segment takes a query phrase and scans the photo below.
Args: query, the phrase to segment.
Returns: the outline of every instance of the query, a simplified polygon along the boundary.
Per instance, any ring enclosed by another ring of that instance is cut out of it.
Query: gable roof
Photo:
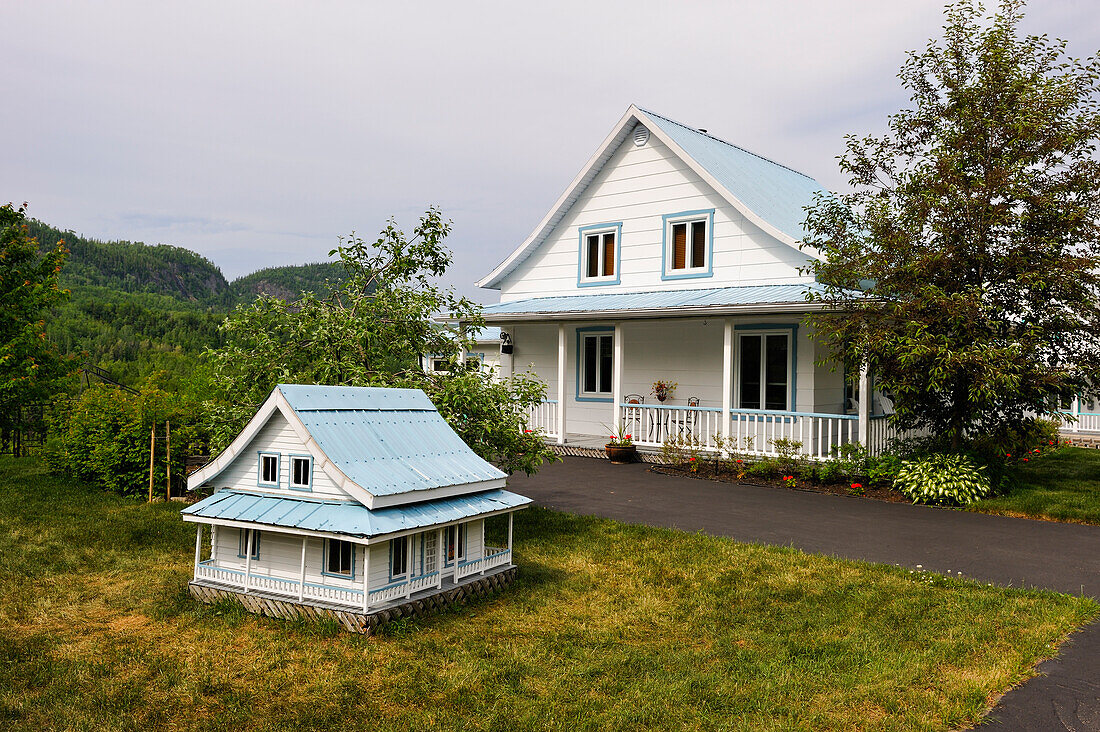
[[[506,259],[476,285],[497,290],[501,281],[540,246],[592,182],[606,163],[638,124],[643,125],[731,205],[754,224],[781,242],[796,248],[805,234],[802,227],[804,216],[803,207],[809,205],[816,193],[828,194],[826,190],[811,177],[715,137],[631,104],[623,117],[529,237]],[[817,251],[806,249],[804,254],[817,258]]]
[[[283,414],[315,461],[314,470],[321,469],[344,491],[370,509],[501,487],[505,484],[505,474],[475,454],[450,427],[421,390],[364,387],[279,385],[237,438],[218,457],[188,478],[189,489],[211,481],[239,457],[276,410]]]

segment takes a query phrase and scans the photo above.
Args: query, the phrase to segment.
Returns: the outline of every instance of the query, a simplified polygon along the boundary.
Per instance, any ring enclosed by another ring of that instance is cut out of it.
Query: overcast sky
[[[878,132],[906,99],[895,76],[907,52],[940,35],[943,4],[921,0],[753,1],[701,3],[369,2],[70,2],[4,0],[0,71],[6,101],[0,123],[0,201],[29,202],[32,217],[91,237],[175,244],[202,253],[233,278],[265,266],[325,260],[341,234],[357,231],[371,241],[391,215],[408,227],[429,204],[439,205],[454,222],[452,285],[481,302],[495,302],[498,294],[473,285],[525,238],[632,102],[809,173],[832,190],[844,186],[835,164],[846,133]],[[1029,9],[1025,29],[1067,39],[1073,55],[1088,56],[1100,49],[1100,11],[1093,0],[1040,0]]]

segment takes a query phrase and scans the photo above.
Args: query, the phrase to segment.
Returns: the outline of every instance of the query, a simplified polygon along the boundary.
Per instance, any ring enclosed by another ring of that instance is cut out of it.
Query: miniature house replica
[[[205,602],[234,598],[253,612],[281,617],[332,617],[350,630],[368,633],[388,620],[431,610],[503,587],[515,577],[512,555],[512,513],[530,503],[530,499],[505,490],[505,474],[473,453],[449,426],[423,392],[411,389],[279,385],[232,444],[218,457],[188,478],[188,489],[215,486],[214,494],[182,511],[183,520],[198,523],[191,594]],[[507,515],[507,546],[487,546],[485,536],[486,517]],[[209,556],[205,556],[204,530],[209,526]]]

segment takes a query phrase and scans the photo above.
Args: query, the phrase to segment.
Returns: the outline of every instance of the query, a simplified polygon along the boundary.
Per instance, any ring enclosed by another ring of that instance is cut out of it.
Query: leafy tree
[[[1100,168],[1095,154],[1100,121],[1097,97],[1100,61],[1067,58],[1064,42],[1017,34],[1024,3],[1006,0],[992,17],[970,0],[947,7],[944,39],[911,54],[898,75],[913,104],[889,118],[889,132],[881,137],[850,137],[839,165],[850,177],[852,193],[820,198],[808,210],[806,242],[825,256],[809,267],[826,289],[814,299],[827,308],[810,319],[820,340],[849,365],[869,364],[880,385],[895,394],[899,427],[927,427],[959,449],[966,435],[1002,433],[1065,392],[1094,390],[1100,366]]]
[[[46,399],[55,390],[55,381],[66,373],[69,366],[46,336],[45,314],[48,309],[64,300],[68,293],[58,286],[58,277],[65,259],[66,251],[61,241],[43,255],[39,253],[37,242],[28,235],[25,223],[25,204],[18,208],[7,204],[0,207],[0,429],[7,430],[15,426],[20,406]]]
[[[476,452],[509,472],[521,470],[531,473],[551,454],[537,434],[527,431],[526,408],[539,402],[545,386],[532,377],[518,376],[501,385],[456,363],[449,373],[426,373],[420,363],[424,354],[454,354],[473,345],[454,330],[439,327],[432,317],[442,313],[476,328],[484,324],[478,305],[435,284],[452,260],[443,242],[451,227],[434,207],[423,215],[410,238],[391,221],[372,245],[353,234],[329,254],[338,256],[347,277],[328,298],[307,294],[293,302],[265,295],[232,311],[222,327],[225,345],[207,351],[214,391],[207,406],[214,449],[221,449],[234,437],[278,383],[292,383],[423,388],[450,424]]]

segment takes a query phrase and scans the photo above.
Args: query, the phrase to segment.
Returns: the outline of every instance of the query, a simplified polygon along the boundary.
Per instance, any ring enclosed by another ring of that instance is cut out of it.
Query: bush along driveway
[[[735,485],[655,474],[642,465],[613,466],[602,460],[567,458],[531,477],[513,476],[511,487],[550,508],[631,522],[732,537],[742,541],[793,547],[808,552],[890,564],[1008,586],[1039,588],[1100,598],[1100,527],[984,515],[972,512],[747,485]],[[1079,730],[1100,728],[1100,623],[1093,623],[1070,638],[1058,657],[1039,666],[1040,675],[1007,693],[989,715],[1005,729]],[[1035,470],[1050,470],[1039,460]],[[1064,459],[1075,462],[1074,449]]]

